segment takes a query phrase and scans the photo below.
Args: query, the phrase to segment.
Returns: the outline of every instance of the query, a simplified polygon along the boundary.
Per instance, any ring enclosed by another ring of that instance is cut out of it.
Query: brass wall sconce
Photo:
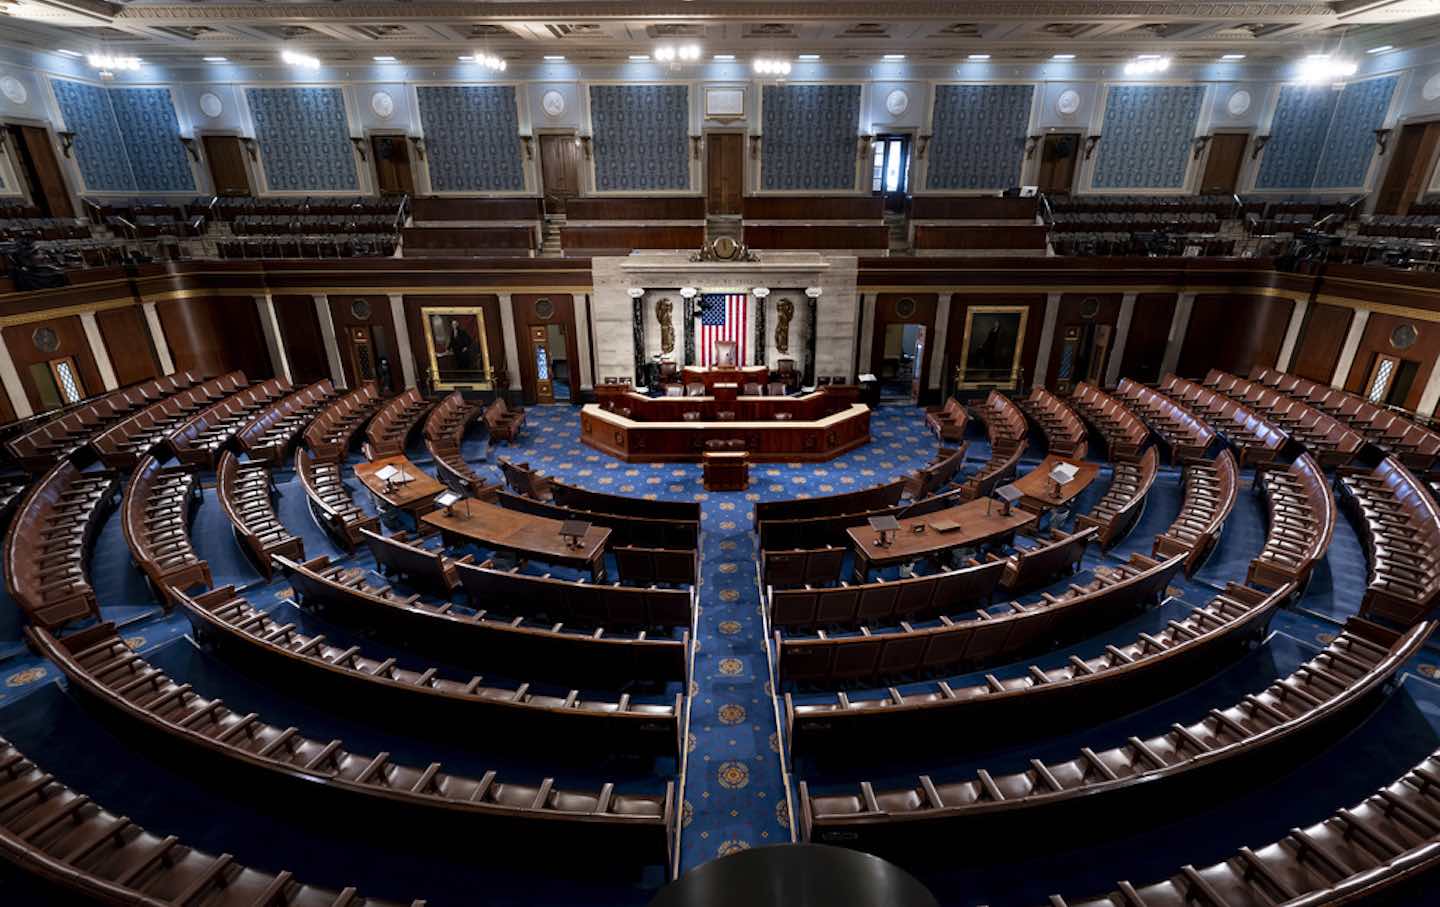
[[[252,163],[258,162],[258,142],[253,138],[242,137],[240,140],[246,151]]]
[[[690,139],[692,146],[692,156],[694,160],[700,160],[702,143],[702,136],[692,135]]]
[[[1042,139],[1042,135],[1028,135],[1025,140],[1025,150],[1024,155],[1026,160],[1032,159],[1035,152],[1039,146]]]
[[[349,140],[357,153],[358,153],[362,162],[368,161],[366,152],[364,148],[365,143],[363,138],[351,136]]]
[[[1375,140],[1379,150],[1379,155],[1382,156],[1386,153],[1390,137],[1392,133],[1392,129],[1376,129],[1374,132]]]
[[[758,159],[760,152],[762,136],[758,135],[752,135],[749,137],[750,143],[750,156],[752,160]]]
[[[182,136],[178,140],[181,142],[190,158],[197,163],[201,160],[197,149],[194,137],[186,137]]]
[[[425,161],[425,148],[423,138],[416,136],[408,136],[409,141],[415,150],[418,160]]]
[[[520,136],[524,149],[526,160],[533,160],[534,155],[533,146],[533,137],[529,135]]]
[[[62,147],[62,153],[67,159],[71,157],[72,148],[76,139],[76,135],[73,131],[57,132],[58,137],[61,139]]]
[[[1091,159],[1095,149],[1103,137],[1098,134],[1086,137],[1086,144],[1084,152],[1084,159],[1087,160]]]
[[[1192,157],[1193,160],[1199,160],[1211,141],[1213,140],[1214,136],[1199,136],[1194,139]]]
[[[921,134],[918,138],[917,157],[922,160],[925,158],[928,146],[933,137],[933,134]]]
[[[1262,135],[1256,137],[1251,156],[1252,160],[1257,159],[1264,147],[1270,142],[1271,135]]]
[[[584,158],[587,162],[592,159],[591,144],[591,136],[582,135],[578,137],[580,142]]]

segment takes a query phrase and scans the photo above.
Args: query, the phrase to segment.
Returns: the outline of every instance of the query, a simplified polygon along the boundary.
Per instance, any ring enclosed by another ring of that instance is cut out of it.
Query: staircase
[[[889,231],[889,250],[891,254],[911,254],[912,250],[909,235],[908,219],[904,213],[886,212],[884,217],[886,225]]]
[[[551,214],[547,213],[544,217],[542,232],[542,243],[539,257],[561,258],[563,254],[561,242],[560,228],[566,223],[566,216],[562,214]]]

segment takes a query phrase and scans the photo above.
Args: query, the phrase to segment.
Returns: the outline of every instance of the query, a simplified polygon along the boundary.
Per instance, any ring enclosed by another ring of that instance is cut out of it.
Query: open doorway
[[[914,401],[918,398],[923,365],[926,329],[924,325],[912,323],[890,323],[885,326],[883,351],[879,366],[879,376],[882,399]]]
[[[568,402],[572,399],[571,392],[572,384],[569,365],[568,347],[565,324],[549,323],[546,327],[548,345],[550,357],[551,380],[554,402]]]
[[[881,134],[875,138],[872,177],[872,193],[883,195],[885,210],[889,212],[903,212],[908,189],[909,150],[910,136],[902,134]]]
[[[1042,145],[1040,166],[1036,181],[1040,191],[1049,194],[1070,194],[1074,183],[1080,142],[1080,133],[1047,133]]]

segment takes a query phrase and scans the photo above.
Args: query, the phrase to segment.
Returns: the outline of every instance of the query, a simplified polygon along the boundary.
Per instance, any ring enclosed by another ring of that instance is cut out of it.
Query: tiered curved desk
[[[171,587],[185,590],[197,584],[211,585],[212,580],[208,563],[196,554],[189,535],[190,519],[199,502],[199,487],[195,474],[186,466],[163,467],[153,456],[148,456],[138,464],[126,487],[122,503],[122,530],[134,561],[146,574],[158,598],[169,603]]]
[[[1241,465],[1263,465],[1273,462],[1290,439],[1287,434],[1248,406],[1207,387],[1171,374],[1162,379],[1159,387],[1162,392],[1183,403],[1219,430],[1238,451]]]
[[[244,373],[237,371],[207,381],[159,400],[117,423],[91,439],[90,446],[102,461],[113,468],[130,468],[193,414],[248,386]]]
[[[1083,460],[1088,450],[1088,433],[1079,416],[1061,399],[1044,387],[1036,386],[1027,397],[1016,401],[1021,410],[1042,429],[1050,453]]]
[[[1363,442],[1361,435],[1329,414],[1260,383],[1212,369],[1205,378],[1205,385],[1264,414],[1266,418],[1303,444],[1324,468],[1330,468],[1348,463],[1355,455]]]
[[[1116,397],[1136,412],[1164,441],[1170,449],[1173,463],[1204,456],[1216,438],[1215,429],[1184,405],[1149,387],[1126,378],[1121,380],[1116,389]]]
[[[410,388],[403,393],[391,398],[376,412],[366,429],[365,453],[368,459],[375,459],[402,454],[405,450],[409,436],[418,428],[432,405],[416,388]]]
[[[1393,456],[1386,457],[1368,472],[1348,471],[1341,475],[1342,503],[1357,513],[1371,573],[1360,613],[1408,624],[1425,618],[1440,598],[1440,514],[1432,497],[1416,477]]]
[[[459,391],[454,391],[431,409],[425,421],[423,432],[427,449],[434,461],[441,480],[458,493],[476,496],[493,486],[474,472],[462,455],[461,444],[468,429],[482,414],[484,407],[478,403],[467,403]]]
[[[259,384],[246,387],[193,415],[167,434],[164,443],[172,454],[186,464],[213,468],[218,457],[234,436],[253,416],[270,407],[293,390],[287,380],[273,378]]]
[[[337,395],[331,380],[323,379],[293,393],[254,416],[234,434],[239,447],[252,459],[279,466],[290,447],[319,413],[329,406]]]
[[[1147,449],[1139,461],[1117,461],[1112,465],[1113,478],[1104,495],[1087,514],[1081,515],[1077,521],[1077,526],[1095,526],[1100,529],[1098,540],[1102,547],[1109,548],[1124,537],[1134,525],[1143,511],[1145,501],[1157,474],[1158,456],[1154,447]]]
[[[1265,495],[1269,518],[1266,540],[1260,553],[1252,561],[1246,577],[1250,584],[1272,589],[1287,583],[1304,584],[1314,566],[1328,551],[1335,523],[1335,502],[1324,473],[1309,454],[1303,454],[1285,469],[1274,468],[1264,471],[1260,480]]]
[[[305,445],[321,460],[339,460],[344,458],[354,439],[364,428],[366,423],[385,402],[380,395],[376,383],[372,381],[340,397],[327,406],[306,429],[304,435]]]
[[[1212,460],[1193,459],[1185,463],[1183,475],[1184,493],[1180,512],[1168,528],[1154,539],[1152,550],[1157,556],[1186,555],[1186,575],[1193,575],[1213,548],[1237,500],[1240,480],[1235,459],[1229,448],[1221,450]]]
[[[1149,431],[1144,422],[1122,402],[1089,383],[1083,382],[1076,386],[1068,400],[1069,405],[1083,418],[1096,428],[1104,438],[1109,456],[1112,461],[1137,459],[1149,440]]]
[[[973,414],[984,423],[991,449],[991,456],[977,471],[968,478],[964,486],[969,497],[983,499],[989,497],[999,483],[1012,476],[1027,446],[1028,425],[1021,409],[1007,397],[992,390],[983,403],[972,408]]]
[[[233,453],[227,451],[221,457],[217,470],[217,497],[238,538],[256,566],[267,579],[272,578],[274,570],[271,558],[275,555],[297,558],[304,558],[303,540],[289,531],[279,519],[273,506],[269,467],[261,463],[240,463]]]
[[[365,529],[379,530],[379,518],[371,515],[355,503],[344,481],[342,462],[317,459],[303,447],[295,453],[295,472],[299,476],[311,510],[320,524],[349,552],[362,542],[360,531]]]

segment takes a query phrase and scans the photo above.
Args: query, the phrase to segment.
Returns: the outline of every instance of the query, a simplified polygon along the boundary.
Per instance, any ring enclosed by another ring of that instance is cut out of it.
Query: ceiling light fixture
[[[544,55],[543,58],[545,61],[556,62],[564,62],[567,58],[563,55]]]
[[[906,60],[906,54],[890,53],[892,54],[884,54],[881,58],[885,61],[896,62]]]
[[[282,62],[293,66],[315,70],[320,68],[320,61],[315,57],[286,50],[281,53]]]
[[[1157,55],[1142,55],[1126,65],[1123,72],[1127,75],[1138,76],[1157,74],[1168,70],[1171,61],[1169,57]]]
[[[627,58],[632,62],[649,62],[651,57],[647,54],[632,54]]]
[[[1387,52],[1395,49],[1393,45],[1387,44],[1376,47],[1367,50],[1366,54],[1377,54]]]
[[[372,57],[372,61],[379,63],[393,63],[398,62],[396,57],[389,55],[378,55]]]
[[[473,58],[475,63],[482,66],[492,71],[503,71],[507,69],[507,64],[505,60],[495,55],[476,53]]]
[[[1247,55],[1242,53],[1229,53],[1223,55],[1219,58],[1221,62],[1233,62],[1245,59]]]
[[[736,58],[734,54],[715,54],[712,58],[713,61],[718,62],[733,62]]]
[[[819,54],[815,54],[799,54],[797,59],[802,62],[815,62],[820,61],[821,57]]]
[[[991,54],[971,54],[966,58],[969,60],[979,62],[991,60]]]
[[[228,58],[223,56],[207,56],[203,57],[203,61],[209,63],[223,63],[228,62]]]
[[[1072,61],[1075,59],[1076,55],[1072,53],[1060,53],[1052,56],[1052,61]]]
[[[83,58],[85,55],[79,52],[68,49],[57,49],[56,53],[73,58]]]
[[[664,45],[657,47],[653,55],[656,61],[666,63],[677,62],[692,62],[699,59],[702,50],[695,44],[687,44],[678,46]]]
[[[87,57],[88,64],[97,70],[116,71],[135,71],[141,69],[141,59],[131,56],[115,56],[104,54],[92,54]]]
[[[1298,64],[1296,81],[1311,84],[1326,82],[1332,82],[1352,76],[1357,72],[1358,66],[1352,61],[1332,58],[1325,54],[1315,54],[1307,57]]]
[[[754,72],[761,75],[770,75],[785,76],[790,74],[792,66],[789,60],[758,58],[752,64]]]

